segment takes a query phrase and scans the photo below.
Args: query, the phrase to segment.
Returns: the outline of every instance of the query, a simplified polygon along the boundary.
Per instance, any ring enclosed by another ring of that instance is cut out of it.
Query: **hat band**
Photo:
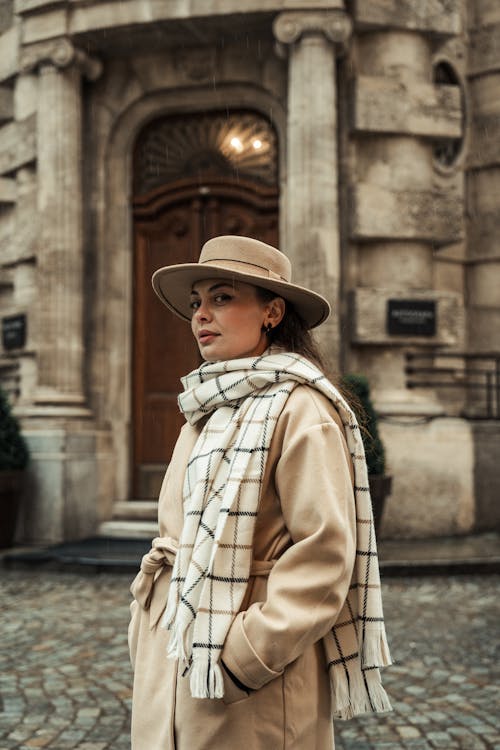
[[[232,261],[225,258],[211,258],[205,261],[200,261],[200,265],[216,265],[217,269],[221,267],[218,263],[225,269],[236,271],[240,271],[242,273],[249,272],[245,269],[242,269],[241,266],[246,266],[258,270],[258,275],[262,277],[284,282],[289,283],[289,279],[263,266],[245,261]]]

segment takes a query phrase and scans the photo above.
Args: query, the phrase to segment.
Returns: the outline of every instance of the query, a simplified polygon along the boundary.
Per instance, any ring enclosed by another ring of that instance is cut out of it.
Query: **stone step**
[[[130,501],[116,502],[113,506],[113,516],[112,520],[133,520],[156,521],[158,512],[158,501],[153,501],[132,500]]]
[[[152,539],[159,534],[157,523],[152,521],[136,520],[109,520],[101,523],[98,528],[98,536],[103,537],[112,537],[126,539]]]

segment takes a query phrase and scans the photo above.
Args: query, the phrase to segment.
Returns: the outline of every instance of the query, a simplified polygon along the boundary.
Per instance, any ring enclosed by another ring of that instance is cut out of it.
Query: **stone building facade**
[[[493,370],[500,347],[500,8],[496,0],[208,0],[4,0],[0,5],[0,310],[2,325],[0,383],[10,393],[31,449],[30,481],[18,532],[19,540],[49,542],[101,533],[151,533],[155,494],[180,420],[173,407],[179,376],[197,360],[184,328],[156,305],[148,284],[151,270],[161,264],[196,259],[202,240],[217,233],[251,233],[278,244],[293,261],[296,282],[315,288],[331,300],[335,314],[318,333],[332,369],[366,374],[370,380],[394,485],[381,530],[385,536],[405,537],[462,533],[499,524],[500,436],[498,377]],[[414,383],[407,363],[423,364]],[[472,369],[479,370],[480,387],[470,387]]]

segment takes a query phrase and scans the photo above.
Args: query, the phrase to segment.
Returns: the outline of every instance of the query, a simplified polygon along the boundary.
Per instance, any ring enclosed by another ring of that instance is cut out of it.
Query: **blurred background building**
[[[199,359],[187,325],[171,316],[152,295],[151,271],[164,264],[196,260],[202,243],[216,234],[249,234],[278,245],[293,260],[296,281],[327,295],[335,313],[319,334],[332,369],[366,374],[379,415],[393,486],[381,533],[400,538],[463,533],[497,527],[500,519],[500,4],[495,0],[97,0],[1,0],[0,7],[0,299],[1,324],[0,383],[9,393],[31,449],[30,483],[18,532],[19,541],[50,542],[100,533],[150,533],[157,493],[181,419],[175,402],[180,376],[197,365]]]

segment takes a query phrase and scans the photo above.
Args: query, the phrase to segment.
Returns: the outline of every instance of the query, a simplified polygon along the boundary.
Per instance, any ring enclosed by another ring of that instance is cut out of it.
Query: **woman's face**
[[[261,355],[269,345],[263,328],[270,323],[273,327],[279,323],[284,313],[284,302],[280,297],[266,303],[259,300],[255,286],[246,283],[214,278],[198,282],[193,285],[191,296],[192,319],[191,326],[202,357],[207,361],[227,360]]]

